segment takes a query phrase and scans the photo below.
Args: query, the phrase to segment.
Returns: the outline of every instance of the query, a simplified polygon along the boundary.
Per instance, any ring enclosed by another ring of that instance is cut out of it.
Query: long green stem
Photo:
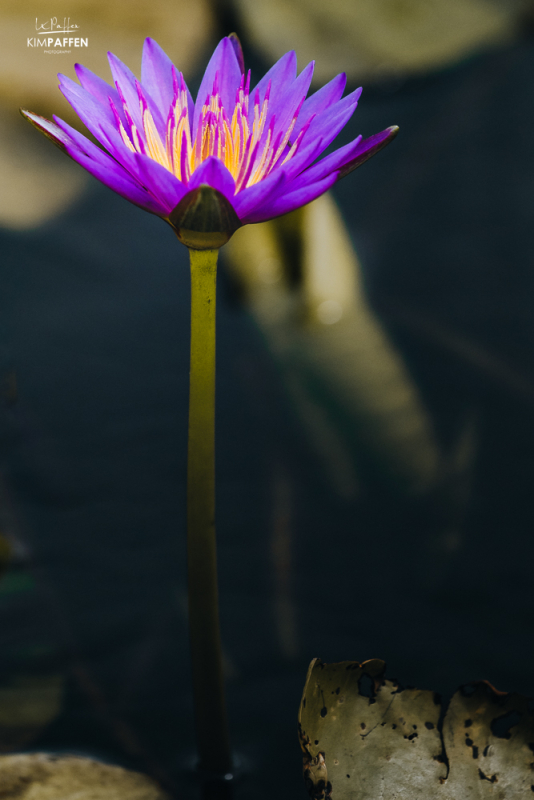
[[[191,337],[187,501],[188,535],[188,583],[190,640],[197,740],[201,770],[211,773],[225,774],[231,771],[232,765],[225,704],[218,606],[215,524],[215,346],[217,250],[190,250],[191,280]]]

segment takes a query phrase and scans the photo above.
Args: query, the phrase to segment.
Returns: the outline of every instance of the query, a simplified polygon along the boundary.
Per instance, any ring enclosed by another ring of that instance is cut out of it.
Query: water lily
[[[343,96],[347,78],[341,74],[306,100],[312,77],[313,62],[297,76],[295,52],[286,53],[251,90],[250,72],[245,76],[242,50],[235,34],[221,40],[207,67],[195,103],[182,75],[152,38],[145,41],[140,82],[112,53],[108,57],[115,86],[111,86],[83,66],[75,65],[80,84],[60,74],[60,89],[101,148],[58,117],[51,121],[26,110],[21,112],[38,129],[100,181],[136,205],[166,220],[190,251],[191,277],[191,320],[187,500],[189,623],[197,742],[201,767],[210,777],[231,778],[232,758],[226,716],[218,609],[215,526],[215,406],[216,278],[218,250],[241,225],[263,221],[287,213],[313,200],[387,144],[398,133],[395,126],[364,140],[360,137],[318,160],[353,114],[362,90]]]
[[[195,103],[181,74],[154,40],[145,39],[140,82],[113,53],[108,56],[114,83],[113,87],[81,65],[75,67],[80,84],[60,74],[60,89],[87,128],[102,147],[96,145],[57,116],[52,121],[26,110],[21,112],[34,125],[101,182],[140,207],[159,216],[179,230],[183,211],[192,204],[192,192],[208,185],[225,198],[226,220],[230,235],[242,224],[260,222],[284,214],[311,201],[382,148],[397,134],[394,126],[363,140],[361,136],[322,159],[317,160],[347,123],[357,106],[361,88],[342,98],[347,79],[343,73],[306,99],[313,73],[313,61],[297,76],[295,52],[286,53],[267,73],[252,90],[249,71],[245,76],[242,53],[237,38],[232,36],[220,41],[207,67]]]

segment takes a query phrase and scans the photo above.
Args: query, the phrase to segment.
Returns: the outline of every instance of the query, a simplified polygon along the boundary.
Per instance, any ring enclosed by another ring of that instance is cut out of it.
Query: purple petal
[[[141,185],[147,185],[145,180],[141,176],[141,170],[137,156],[142,155],[131,151],[124,143],[116,128],[104,122],[101,121],[98,132],[98,139],[103,145],[114,159],[127,171],[134,180],[139,181]],[[161,191],[152,184],[146,187],[151,190],[154,189],[154,194],[160,198],[163,206],[167,205],[162,198]],[[166,174],[174,177],[167,169],[143,154],[143,159],[147,159],[157,167],[161,167]],[[174,191],[179,193],[178,188],[170,186],[169,190],[172,196]],[[166,179],[162,177],[162,182]]]
[[[256,209],[241,219],[242,224],[255,223],[271,219],[296,209],[310,202],[328,190],[337,181],[337,174],[335,173],[322,180],[287,194],[271,202],[268,202]]]
[[[102,102],[80,85],[66,76],[60,73],[58,76],[59,80],[59,88],[88,130],[98,139],[98,126],[101,121],[105,121],[115,126],[116,124],[114,116],[110,107],[109,102]]]
[[[304,103],[300,112],[293,134],[294,139],[306,123],[314,115],[318,116],[342,97],[346,84],[346,77],[345,73],[341,73],[307,99]]]
[[[125,180],[129,179],[137,190],[145,191],[146,199],[145,205],[154,205],[154,195],[146,192],[146,182],[142,180],[139,166],[136,160],[136,154],[132,153],[122,142],[115,129],[105,123],[102,123],[102,131],[100,131],[100,140],[107,149],[108,153],[103,152],[85,137],[62,120],[54,117],[59,127],[70,136],[74,144],[104,167],[109,165],[108,158],[113,158],[113,164],[123,169],[123,173],[120,173]],[[164,216],[167,212],[167,205],[158,201],[156,213]],[[100,158],[101,154],[105,158]]]
[[[177,205],[188,190],[184,184],[163,166],[149,157],[141,154],[136,153],[134,157],[137,164],[139,180],[158,201],[165,210],[168,215],[176,205]]]
[[[295,154],[291,159],[284,164],[282,168],[286,171],[289,179],[292,179],[305,169],[310,164],[326,149],[326,145],[323,139],[309,139],[307,144],[305,143]]]
[[[245,66],[243,52],[240,40],[236,33],[231,33],[228,37],[233,46],[240,69],[242,74],[246,73],[245,72]]]
[[[290,51],[280,58],[263,77],[251,93],[253,99],[257,91],[259,91],[260,105],[263,101],[270,81],[271,84],[271,90],[270,94],[271,98],[277,97],[285,87],[295,81],[296,76],[297,64],[296,55],[294,51]]]
[[[244,218],[256,208],[270,201],[271,198],[281,193],[288,179],[284,170],[280,169],[269,175],[268,177],[237,193],[232,203],[237,214],[240,219]]]
[[[53,116],[58,127],[70,140],[70,145],[74,145],[86,155],[104,165],[108,163],[108,159],[113,157],[105,151],[100,148],[71,126],[59,117]],[[142,188],[135,175],[130,177],[134,183],[137,183],[139,188]],[[112,163],[116,163],[115,158]]]
[[[344,177],[373,156],[394,139],[399,130],[398,126],[391,126],[385,130],[370,137],[362,141],[359,147],[348,162],[339,170],[339,178]]]
[[[316,138],[322,138],[325,150],[342,129],[347,123],[353,114],[358,104],[358,100],[363,89],[359,88],[341,100],[331,106],[321,114],[313,119],[308,130],[305,135],[304,140],[309,141]]]
[[[125,101],[130,115],[139,131],[143,130],[140,110],[139,99],[136,87],[136,78],[129,68],[125,65],[113,54],[108,51],[108,59],[113,78]]]
[[[202,184],[207,184],[221,192],[233,205],[235,192],[235,181],[233,177],[222,161],[214,156],[210,156],[201,163],[194,172],[191,177],[188,184],[188,191],[196,188]]]
[[[307,66],[294,81],[281,92],[273,94],[272,87],[269,104],[269,110],[266,127],[270,118],[274,115],[276,116],[276,123],[274,129],[274,137],[278,132],[287,130],[299,106],[305,98],[311,82],[315,62],[311,62]],[[249,117],[253,119],[253,104],[250,105],[249,112]]]
[[[72,142],[71,138],[56,124],[46,118],[21,108],[20,113],[36,128],[54,143],[58,147],[65,152],[66,150],[66,145],[70,145]]]
[[[147,107],[151,114],[156,127],[163,142],[165,142],[166,136],[166,126],[167,116],[163,117],[156,103],[138,81],[136,81],[136,88],[138,95],[138,99],[143,110],[143,114]]]
[[[73,140],[65,146],[66,152],[90,173],[104,184],[133,203],[159,216],[166,216],[168,210],[153,197],[110,156],[99,148],[62,120],[55,117],[56,124]]]
[[[97,134],[95,138],[103,145],[113,158],[123,165],[134,177],[137,175],[137,167],[134,156],[136,154],[128,148],[123,141],[115,125],[112,125],[102,120],[96,127]]]
[[[196,100],[193,124],[193,136],[196,132],[199,117],[207,96],[212,94],[216,72],[218,72],[219,92],[222,104],[231,119],[235,104],[236,94],[241,81],[242,75],[233,45],[228,38],[224,38],[218,45],[212,56],[204,74]]]
[[[398,128],[393,126],[364,140],[359,135],[355,140],[340,148],[300,174],[292,183],[298,186],[313,183],[326,177],[335,170],[339,173],[338,179],[345,176],[362,164],[389,143],[397,134]]]
[[[107,153],[92,142],[86,137],[59,117],[54,116],[54,120],[57,126],[67,138],[69,146],[75,146],[82,152],[94,160],[99,161],[102,165],[107,164],[110,157]],[[134,176],[133,180],[135,183],[136,179]]]
[[[301,172],[299,176],[295,180],[301,180],[307,183],[313,183],[322,179],[334,171],[339,169],[352,159],[359,153],[362,136],[358,136],[355,140],[340,148],[323,159],[313,166]]]
[[[78,151],[77,153],[71,154],[74,159],[91,174],[106,186],[134,204],[159,216],[165,217],[168,213],[165,208],[145,191],[137,187],[125,174],[121,167],[110,158],[110,164],[103,167],[99,164]]]
[[[174,97],[173,74],[173,65],[170,59],[158,44],[152,38],[147,38],[144,43],[142,60],[141,77],[142,86],[152,98],[159,110],[162,117],[166,120]]]
[[[80,64],[75,64],[75,68],[76,74],[83,88],[87,91],[107,109],[109,109],[109,98],[111,98],[117,109],[122,113],[122,105],[117,91],[115,87],[110,85],[105,81],[87,68]]]

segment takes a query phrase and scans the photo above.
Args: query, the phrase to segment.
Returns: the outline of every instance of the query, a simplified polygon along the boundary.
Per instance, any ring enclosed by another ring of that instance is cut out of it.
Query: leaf
[[[498,692],[486,682],[467,684],[453,696],[444,718],[442,737],[440,721],[442,706],[439,696],[431,691],[401,687],[397,682],[384,679],[384,661],[325,663],[317,659],[310,665],[299,713],[299,732],[304,758],[304,779],[312,800],[392,800],[398,798],[429,800],[481,800],[487,797],[513,800],[526,797],[534,782],[534,717],[532,703],[518,695]]]
[[[473,785],[473,793],[465,797],[483,798],[487,797],[512,799],[534,796],[534,706],[532,702],[518,694],[499,692],[485,680],[465,685],[453,696],[444,721],[443,736],[450,763],[450,772],[447,782],[452,797],[462,786]]]
[[[20,754],[0,757],[0,795],[3,800],[68,800],[171,800],[153,781],[144,775],[118,767],[79,757],[57,757],[39,753],[35,754]]]

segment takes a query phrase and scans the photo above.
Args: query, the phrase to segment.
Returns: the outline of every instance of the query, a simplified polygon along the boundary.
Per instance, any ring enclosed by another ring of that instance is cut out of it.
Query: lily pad
[[[3,800],[75,800],[170,800],[169,796],[160,789],[155,782],[143,775],[118,767],[79,757],[59,757],[43,754],[18,754],[0,757],[0,795]]]
[[[485,681],[468,684],[455,693],[445,712],[439,696],[431,691],[402,687],[398,682],[384,679],[385,663],[379,660],[325,664],[316,658],[310,666],[299,713],[299,734],[304,757],[304,778],[311,800],[387,800],[395,798],[410,800],[482,800],[489,797],[510,800],[528,797],[534,790],[534,707],[528,699],[515,694],[499,692]]]

